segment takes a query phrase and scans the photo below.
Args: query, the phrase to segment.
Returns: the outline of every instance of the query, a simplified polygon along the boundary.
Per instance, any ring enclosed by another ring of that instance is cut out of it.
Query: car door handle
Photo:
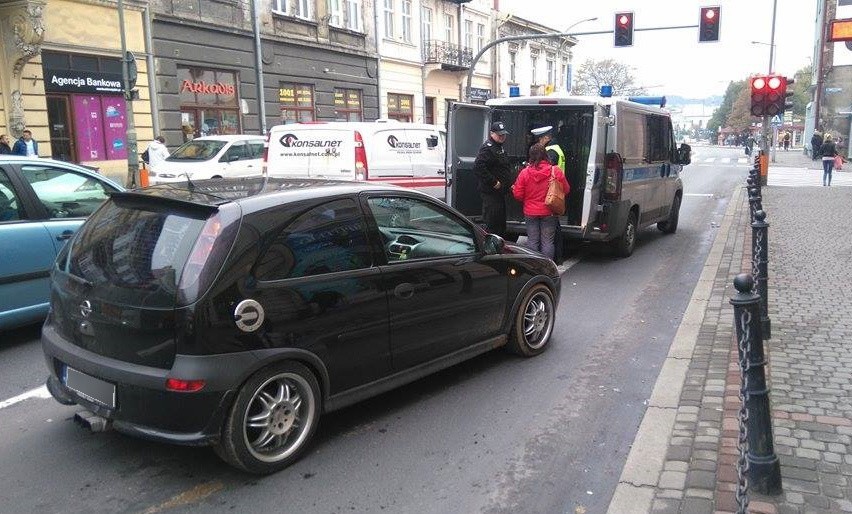
[[[70,239],[74,234],[74,231],[68,230],[64,230],[60,235],[56,236],[57,241],[62,241]]]
[[[394,295],[401,299],[407,299],[411,298],[414,294],[415,290],[414,284],[408,283],[401,283],[394,288]]]

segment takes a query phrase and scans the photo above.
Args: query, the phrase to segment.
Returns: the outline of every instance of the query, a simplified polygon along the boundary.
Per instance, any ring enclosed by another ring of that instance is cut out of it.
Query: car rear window
[[[184,211],[156,206],[139,205],[133,202],[110,200],[83,225],[70,250],[67,272],[92,284],[92,294],[119,304],[159,308],[174,307],[176,303],[176,291],[185,265],[208,215],[189,210]]]

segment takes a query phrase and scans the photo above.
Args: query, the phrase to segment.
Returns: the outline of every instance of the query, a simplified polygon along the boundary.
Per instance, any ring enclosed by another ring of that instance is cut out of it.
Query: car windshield
[[[226,141],[212,140],[192,140],[182,145],[167,158],[168,161],[183,161],[187,160],[194,161],[202,161],[214,158],[225,145]]]

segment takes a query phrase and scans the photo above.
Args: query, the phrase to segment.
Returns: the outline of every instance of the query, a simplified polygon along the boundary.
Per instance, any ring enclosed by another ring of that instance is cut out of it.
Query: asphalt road
[[[667,236],[652,228],[642,230],[635,254],[627,259],[614,259],[599,247],[584,245],[573,252],[573,265],[565,275],[555,334],[546,353],[528,361],[496,351],[410,385],[323,418],[313,447],[301,461],[274,476],[258,478],[233,471],[207,449],[176,447],[134,439],[113,432],[92,434],[73,424],[74,409],[37,396],[11,404],[8,400],[41,386],[46,375],[36,326],[0,335],[0,512],[32,513],[75,512],[310,512],[471,513],[475,512],[590,513],[606,511],[657,376],[708,253],[734,186],[743,182],[748,169],[739,148],[694,147],[694,163],[684,173],[685,195],[677,234]]]

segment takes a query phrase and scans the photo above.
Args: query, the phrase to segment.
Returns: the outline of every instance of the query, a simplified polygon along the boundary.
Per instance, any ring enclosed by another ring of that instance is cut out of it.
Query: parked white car
[[[173,152],[165,161],[149,170],[149,179],[151,184],[185,181],[189,178],[194,180],[216,178],[255,176],[261,175],[265,140],[263,136],[242,135],[201,136],[185,143]]]

